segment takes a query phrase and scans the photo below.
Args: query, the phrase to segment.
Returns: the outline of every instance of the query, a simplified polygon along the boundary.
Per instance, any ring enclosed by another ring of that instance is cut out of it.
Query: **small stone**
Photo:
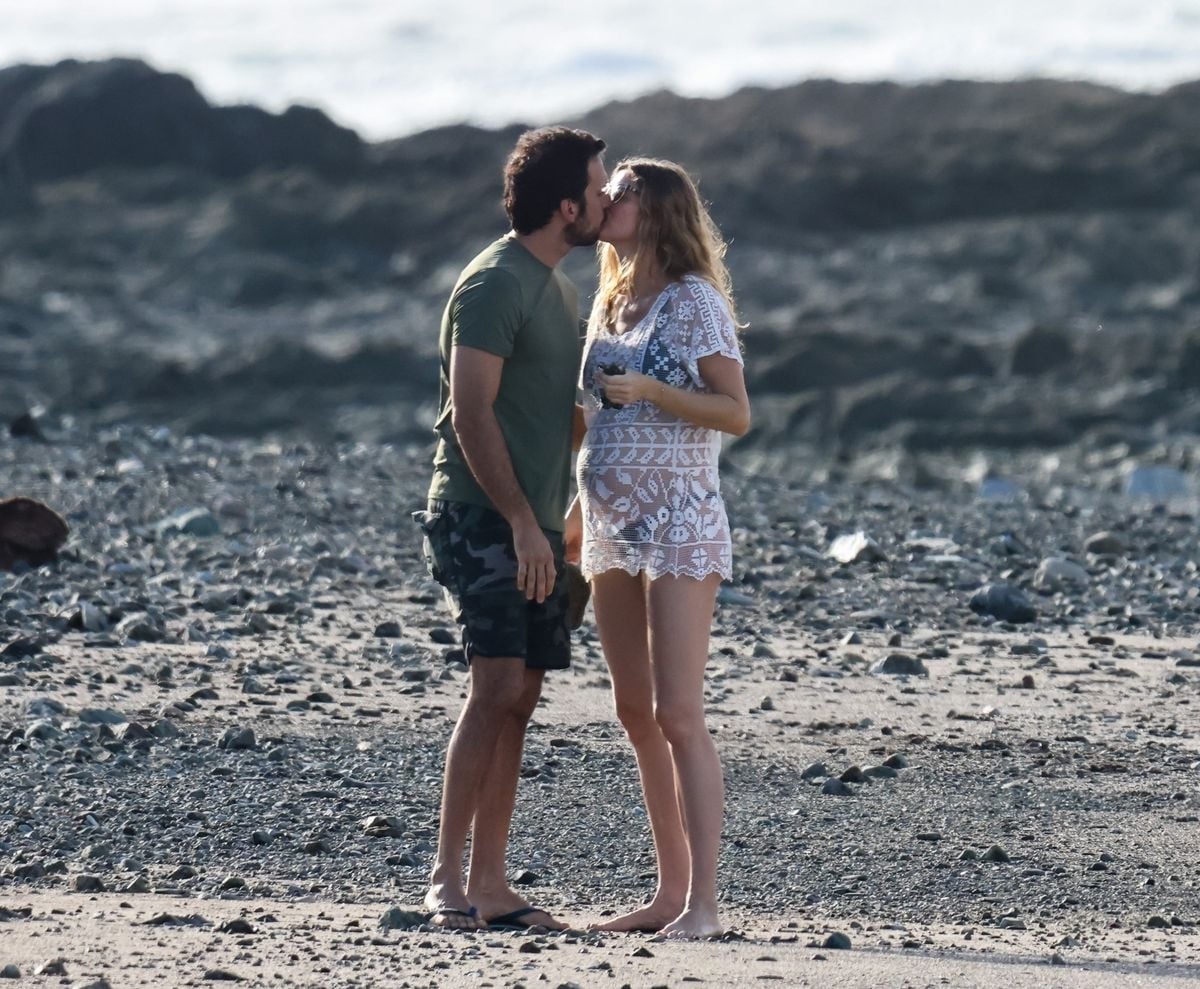
[[[459,641],[459,637],[450,629],[443,627],[435,627],[429,631],[430,640],[436,644],[445,645],[456,645]]]
[[[823,762],[813,762],[802,771],[801,776],[801,780],[808,780],[816,778],[827,777],[831,775]]]
[[[404,825],[398,818],[381,815],[374,815],[364,819],[360,822],[363,832],[372,837],[397,838],[402,836],[404,832]]]
[[[536,885],[540,883],[540,876],[537,874],[527,869],[522,869],[515,873],[510,877],[510,881],[515,885]]]
[[[1011,930],[1025,930],[1026,926],[1024,922],[1018,918],[1014,917],[1002,917],[999,922],[999,928]]]
[[[852,950],[852,944],[850,938],[842,932],[834,932],[829,934],[822,943],[821,947],[826,949],[837,950]]]
[[[96,725],[107,725],[111,726],[124,724],[128,722],[128,718],[116,710],[101,708],[87,708],[79,711],[78,718],[82,723]]]
[[[0,970],[0,979],[14,980],[21,979],[22,975],[20,969],[14,964],[9,963]]]
[[[100,633],[109,630],[109,622],[106,614],[98,607],[86,601],[81,603],[78,615],[78,625],[87,632]]]
[[[759,710],[770,712],[775,710],[775,705],[770,695],[763,697],[758,706]]]
[[[220,533],[220,525],[216,517],[205,508],[193,508],[177,512],[163,519],[157,524],[156,529],[160,536],[180,534],[201,538],[208,538]]]
[[[651,958],[655,957],[653,953],[644,946],[641,946],[631,953],[631,957],[642,958]]]
[[[427,918],[424,914],[412,911],[404,910],[397,906],[392,906],[382,915],[378,922],[378,926],[385,930],[404,930],[418,927],[426,923]]]
[[[891,653],[871,666],[870,672],[875,675],[916,676],[928,676],[928,670],[920,659],[904,653]]]
[[[909,762],[903,754],[899,753],[894,753],[884,760],[883,765],[895,769],[903,769],[909,767]]]
[[[242,918],[236,918],[227,921],[219,925],[217,929],[221,932],[243,935],[256,933],[256,930],[250,922]]]
[[[959,861],[974,861],[979,859],[979,854],[972,849],[964,849],[960,854],[958,858]]]
[[[867,779],[885,780],[896,779],[899,777],[898,771],[892,767],[872,765],[862,768],[862,775]]]
[[[1053,966],[1065,966],[1067,963],[1059,953],[1055,952],[1050,956],[1049,963]]]
[[[887,555],[875,540],[861,530],[854,533],[840,536],[832,542],[827,552],[827,556],[842,564],[848,564],[866,562],[885,562],[889,559]]]
[[[975,593],[969,601],[969,608],[977,613],[990,615],[1000,620],[1018,624],[1032,622],[1038,617],[1036,610],[1022,592],[1013,585],[1005,583],[995,583],[986,585]]]
[[[1091,535],[1085,542],[1085,551],[1090,554],[1115,556],[1124,554],[1125,548],[1123,540],[1115,534],[1109,531],[1103,531]]]
[[[377,625],[374,631],[374,636],[378,638],[399,638],[402,634],[402,627],[398,621],[391,620],[382,622]]]
[[[257,748],[257,743],[254,731],[249,728],[230,727],[222,735],[218,742],[218,747],[223,750],[231,751],[246,750],[253,750]]]
[[[168,879],[172,881],[178,881],[190,879],[195,877],[199,874],[196,869],[189,865],[181,865],[168,875]]]
[[[855,792],[841,780],[835,777],[831,777],[825,781],[821,788],[822,795],[847,796],[853,796]]]
[[[982,858],[983,861],[997,863],[1005,863],[1010,862],[1010,857],[1006,851],[998,844],[994,844],[983,853]]]
[[[849,767],[839,775],[839,779],[845,783],[863,783],[865,778],[862,770],[857,764]]]
[[[717,599],[719,604],[742,607],[751,606],[755,604],[754,598],[727,585],[723,584],[718,588]]]
[[[210,969],[205,972],[202,978],[208,981],[242,981],[242,977],[226,970],[218,969]]]
[[[938,842],[942,840],[942,834],[935,832],[920,832],[915,835],[916,840],[928,842]]]
[[[64,958],[57,958],[48,961],[39,966],[33,973],[37,975],[42,975],[67,976],[68,972],[66,967]]]
[[[73,891],[82,893],[97,892],[102,892],[106,891],[105,885],[98,877],[84,874],[73,876],[70,883],[70,887]]]
[[[1155,929],[1169,929],[1172,925],[1168,919],[1159,915],[1152,915],[1148,921],[1148,927]]]
[[[62,733],[61,729],[50,720],[37,720],[30,724],[24,733],[24,738],[32,740],[50,741],[61,737]]]
[[[1075,562],[1062,557],[1052,557],[1042,560],[1032,582],[1037,590],[1049,593],[1075,587],[1085,587],[1090,581],[1090,577],[1085,569]]]
[[[529,940],[522,942],[517,953],[524,953],[537,954],[542,952],[542,948],[534,941]]]
[[[247,885],[245,880],[239,876],[229,875],[221,883],[219,887],[222,890],[244,889]]]

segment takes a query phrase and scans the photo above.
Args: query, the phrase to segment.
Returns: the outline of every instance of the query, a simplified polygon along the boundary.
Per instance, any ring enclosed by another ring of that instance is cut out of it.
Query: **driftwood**
[[[21,561],[33,566],[39,566],[56,560],[59,549],[65,544],[69,534],[69,528],[65,520],[55,511],[42,503],[28,497],[14,497],[0,500],[0,570],[11,570]]]

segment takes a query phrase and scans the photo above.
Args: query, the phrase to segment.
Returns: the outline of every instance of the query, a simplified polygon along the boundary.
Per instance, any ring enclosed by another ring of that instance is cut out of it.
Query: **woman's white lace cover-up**
[[[708,281],[691,275],[666,287],[641,322],[619,336],[597,327],[594,311],[580,377],[588,430],[577,466],[584,530],[581,568],[587,576],[619,568],[633,575],[643,571],[652,579],[669,575],[702,579],[715,572],[729,580],[733,572],[729,524],[719,488],[718,463],[722,438],[717,430],[697,426],[665,412],[649,401],[640,401],[620,409],[603,407],[595,375],[603,365],[616,364],[688,391],[709,392],[698,370],[699,359],[716,353],[742,362],[734,321],[724,298]]]

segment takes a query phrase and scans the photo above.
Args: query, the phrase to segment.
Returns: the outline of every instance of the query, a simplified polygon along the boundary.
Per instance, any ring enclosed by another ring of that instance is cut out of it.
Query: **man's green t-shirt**
[[[439,413],[434,427],[439,437],[429,498],[494,507],[468,467],[453,429],[449,376],[451,348],[456,345],[480,349],[505,359],[494,411],[507,446],[515,474],[541,528],[562,532],[568,498],[576,383],[581,354],[578,293],[568,278],[555,268],[547,267],[509,234],[484,250],[462,272],[445,310],[439,340],[440,366]]]

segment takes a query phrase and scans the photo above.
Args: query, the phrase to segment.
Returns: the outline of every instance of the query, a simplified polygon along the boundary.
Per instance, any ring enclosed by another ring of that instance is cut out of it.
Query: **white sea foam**
[[[72,0],[0,0],[0,64],[120,54],[141,56],[160,68],[182,71],[214,102],[251,102],[277,110],[295,101],[317,106],[375,139],[451,122],[543,122],[581,112],[602,103],[665,87],[688,95],[719,96],[745,84],[779,85],[813,77],[915,81],[946,77],[1000,79],[1037,75],[1088,79],[1149,90],[1200,76],[1200,0],[987,0],[842,0],[837,4],[807,0],[690,0],[689,4],[612,0],[596,5],[565,4],[544,0],[113,0],[91,5]]]

